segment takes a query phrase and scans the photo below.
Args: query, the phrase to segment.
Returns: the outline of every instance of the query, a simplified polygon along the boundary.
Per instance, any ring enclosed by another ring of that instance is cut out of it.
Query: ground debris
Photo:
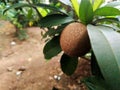
[[[11,67],[7,67],[7,71],[10,72],[14,71],[13,70],[13,68]]]
[[[25,66],[21,66],[18,70],[19,71],[25,71],[26,69],[26,67]]]

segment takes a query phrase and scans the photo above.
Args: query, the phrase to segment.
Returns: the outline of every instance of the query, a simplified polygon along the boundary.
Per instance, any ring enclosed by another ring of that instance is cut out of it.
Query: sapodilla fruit
[[[60,45],[65,54],[66,54],[70,56],[82,56],[86,54],[90,49],[90,42],[89,37],[88,35],[86,26],[83,24],[78,22],[75,22],[71,23],[65,27],[61,34],[60,39]]]

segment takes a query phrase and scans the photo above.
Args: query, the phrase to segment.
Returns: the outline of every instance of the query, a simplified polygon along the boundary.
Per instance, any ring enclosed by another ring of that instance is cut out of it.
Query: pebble
[[[18,76],[20,76],[22,73],[22,71],[17,71],[16,74]]]
[[[61,78],[62,77],[58,76],[57,80],[60,80]]]
[[[56,75],[54,75],[54,79],[56,79],[57,81],[58,76]]]
[[[12,47],[13,46],[17,44],[15,43],[17,42],[13,41],[10,43]]]
[[[61,78],[60,76],[56,75],[54,75],[54,79],[59,81]]]

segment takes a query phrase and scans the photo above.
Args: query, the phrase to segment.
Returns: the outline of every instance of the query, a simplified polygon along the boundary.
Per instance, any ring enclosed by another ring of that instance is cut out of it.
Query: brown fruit
[[[72,23],[66,26],[62,32],[60,38],[60,45],[65,54],[69,55],[70,56],[82,56],[86,54],[90,49],[90,42],[89,37],[88,35],[86,26],[81,23],[75,22],[73,23]]]

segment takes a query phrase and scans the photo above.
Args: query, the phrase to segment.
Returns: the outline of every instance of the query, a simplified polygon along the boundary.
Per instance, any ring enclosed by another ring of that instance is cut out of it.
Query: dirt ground
[[[18,40],[14,35],[15,31],[15,30],[14,26],[7,21],[0,21],[0,90],[87,90],[85,86],[80,80],[81,78],[86,77],[90,75],[90,62],[80,58],[78,67],[75,73],[71,76],[67,76],[61,71],[60,66],[59,59],[60,61],[60,55],[57,56],[48,61],[44,59],[43,51],[44,43],[45,45],[44,41],[40,40],[42,39],[41,34],[42,29],[41,29],[38,27],[32,27],[27,29],[29,37],[27,40],[23,41]]]

